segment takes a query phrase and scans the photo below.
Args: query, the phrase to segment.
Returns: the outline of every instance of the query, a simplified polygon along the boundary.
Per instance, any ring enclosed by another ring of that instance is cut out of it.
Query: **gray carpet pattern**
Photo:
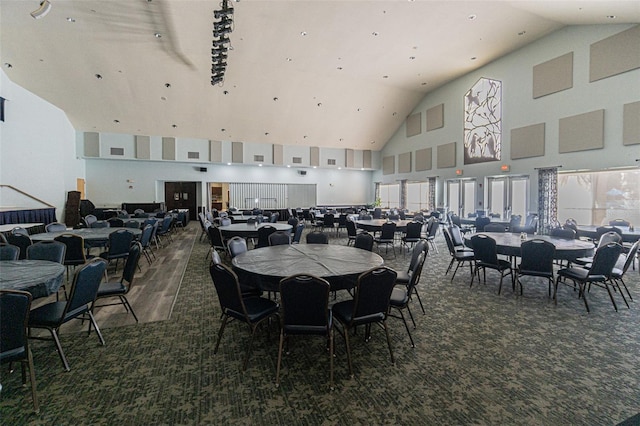
[[[41,408],[40,415],[33,414],[29,390],[21,386],[19,368],[11,375],[3,365],[0,378],[0,423],[8,425],[247,425],[251,424],[342,425],[364,424],[443,425],[614,425],[640,412],[640,273],[630,270],[626,282],[634,298],[629,310],[616,294],[620,311],[615,313],[605,289],[595,288],[589,293],[590,315],[571,287],[560,287],[557,307],[547,296],[546,282],[525,278],[524,296],[514,293],[508,284],[497,296],[497,276],[489,271],[487,284],[470,285],[469,269],[460,270],[452,283],[444,273],[450,258],[441,235],[436,239],[441,253],[429,253],[418,288],[427,313],[423,315],[416,300],[411,304],[418,328],[412,331],[417,348],[411,348],[402,321],[392,318],[388,320],[397,365],[391,365],[383,331],[374,326],[370,342],[364,342],[362,331],[352,341],[355,378],[349,377],[344,340],[336,333],[335,391],[328,390],[328,356],[323,339],[305,336],[290,340],[290,353],[284,357],[280,388],[274,387],[278,342],[277,324],[258,332],[247,372],[239,370],[249,335],[247,326],[234,322],[227,327],[218,354],[213,353],[220,321],[220,309],[205,258],[208,244],[196,242],[170,320],[102,330],[107,346],[100,346],[96,334],[62,332],[62,342],[73,370],[64,373],[52,342],[32,342]],[[410,260],[396,247],[397,255],[382,253],[387,265],[403,270]],[[331,244],[346,244],[345,235],[331,238]],[[349,297],[343,290],[337,298]]]

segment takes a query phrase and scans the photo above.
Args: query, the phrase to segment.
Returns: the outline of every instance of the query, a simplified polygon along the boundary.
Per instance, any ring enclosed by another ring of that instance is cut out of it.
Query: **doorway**
[[[165,182],[165,204],[167,210],[180,209],[189,209],[189,220],[196,220],[197,203],[196,202],[196,182]]]

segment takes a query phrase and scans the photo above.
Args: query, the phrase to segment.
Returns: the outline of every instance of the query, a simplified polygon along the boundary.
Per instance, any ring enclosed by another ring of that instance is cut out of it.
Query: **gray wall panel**
[[[634,27],[590,45],[590,82],[596,81],[605,78],[638,68],[640,68],[640,26]]]
[[[533,67],[533,98],[537,98],[564,90],[568,89],[573,87],[573,52],[571,52]]]
[[[456,166],[456,144],[457,143],[453,142],[448,144],[438,145],[437,150],[437,168],[448,168]]]
[[[624,105],[623,114],[623,145],[629,145],[640,144],[640,102],[629,103]]]
[[[415,160],[415,171],[426,171],[432,169],[432,149],[430,146],[429,148],[421,149],[416,151]]]
[[[171,137],[162,137],[162,160],[176,160],[176,142],[175,138]]]
[[[596,149],[602,149],[604,146],[604,109],[560,119],[559,126],[559,152],[563,153],[581,151]]]
[[[421,134],[422,132],[421,123],[422,125],[421,118],[421,112],[418,112],[407,117],[406,122],[406,136],[409,137]]]
[[[537,124],[511,130],[511,159],[529,158],[530,157],[544,156],[545,152],[545,123]]]
[[[430,131],[436,129],[444,127],[444,104],[440,104],[430,108],[426,112],[426,131]]]
[[[84,132],[84,157],[100,157],[99,137],[99,133],[95,132]]]

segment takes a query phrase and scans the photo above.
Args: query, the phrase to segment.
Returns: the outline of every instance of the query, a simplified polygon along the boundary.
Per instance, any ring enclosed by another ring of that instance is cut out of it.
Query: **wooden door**
[[[195,220],[197,211],[196,202],[196,182],[165,182],[165,203],[167,210],[180,209],[189,209],[189,220]]]

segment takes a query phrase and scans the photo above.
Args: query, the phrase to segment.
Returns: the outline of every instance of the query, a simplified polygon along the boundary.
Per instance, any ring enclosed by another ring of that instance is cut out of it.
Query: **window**
[[[380,199],[382,208],[398,208],[400,199],[399,194],[399,184],[390,184],[386,185],[380,185]]]
[[[635,225],[640,223],[640,169],[627,169],[625,170],[558,173],[558,220],[562,223],[569,218],[573,218],[580,224],[588,224],[599,225],[606,224],[615,219],[624,219]]]
[[[407,183],[407,193],[406,208],[412,212],[416,212],[429,209],[429,182],[414,182],[410,183]]]

